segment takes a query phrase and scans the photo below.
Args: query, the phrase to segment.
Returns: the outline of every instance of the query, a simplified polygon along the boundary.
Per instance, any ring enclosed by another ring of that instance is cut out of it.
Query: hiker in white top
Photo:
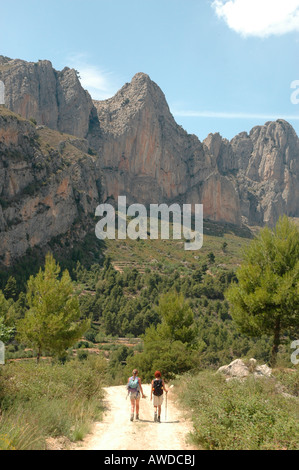
[[[169,390],[166,387],[164,381],[161,376],[161,372],[156,370],[155,375],[155,379],[152,381],[151,386],[151,401],[153,397],[153,403],[155,410],[154,417],[154,421],[157,422],[161,422],[161,410],[163,402],[163,395],[164,391],[167,394]]]
[[[139,420],[139,413],[140,399],[142,394],[142,398],[145,398],[142,387],[141,380],[138,376],[138,370],[134,369],[132,373],[133,375],[128,380],[128,382],[127,387],[131,402],[131,416],[130,420],[133,421],[134,419],[134,415],[135,409],[136,407],[136,420]]]

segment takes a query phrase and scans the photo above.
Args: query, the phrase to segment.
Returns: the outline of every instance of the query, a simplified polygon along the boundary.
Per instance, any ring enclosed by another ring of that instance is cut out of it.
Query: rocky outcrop
[[[227,381],[234,379],[243,379],[252,376],[257,378],[262,377],[270,378],[272,375],[272,370],[265,364],[258,367],[256,359],[251,358],[247,366],[241,359],[237,359],[228,365],[220,367],[217,372],[223,374],[226,378]]]
[[[253,143],[253,151],[251,155],[245,172],[244,185],[246,190],[250,189],[250,183],[256,189],[252,193],[258,201],[258,210],[263,213],[263,218],[262,222],[272,225],[275,223],[279,215],[284,214],[294,217],[298,217],[299,213],[299,140],[294,130],[288,122],[282,120],[275,122],[268,122],[263,126],[255,127],[250,134],[250,138]]]
[[[282,119],[275,122],[268,122],[263,126],[255,126],[249,134],[245,133],[238,134],[231,142],[221,138],[218,134],[211,135],[204,141],[217,160],[217,164],[220,172],[227,175],[231,174],[236,182],[240,203],[243,222],[253,225],[275,224],[279,216],[283,214],[293,217],[299,217],[299,139],[291,125]]]
[[[74,69],[65,68],[61,71],[55,71],[50,61],[42,60],[36,63],[27,62],[19,59],[13,60],[0,56],[0,80],[5,84],[5,104],[12,111],[27,119],[35,119],[38,124],[44,125],[56,130],[83,138],[92,138],[99,133],[99,126],[95,109],[89,93],[82,88],[77,73]]]
[[[24,255],[28,249],[37,246],[43,246],[54,237],[60,236],[71,230],[76,222],[85,228],[85,235],[90,228],[90,216],[94,215],[95,209],[99,202],[101,189],[100,172],[95,158],[84,153],[84,146],[88,148],[88,143],[51,130],[43,126],[37,130],[31,123],[0,107],[0,264],[9,265],[16,259]]]

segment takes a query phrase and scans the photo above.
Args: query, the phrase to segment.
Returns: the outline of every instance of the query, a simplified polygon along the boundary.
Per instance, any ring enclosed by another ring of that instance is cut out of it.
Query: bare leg
[[[139,416],[139,412],[140,400],[138,400],[140,399],[136,400],[136,416],[140,417]]]
[[[131,400],[131,421],[133,421],[134,417],[135,406],[136,400],[132,399]]]
[[[157,406],[155,406],[154,409],[154,414],[155,412],[154,416],[154,420],[156,423],[157,419]]]
[[[161,408],[163,407],[159,406],[158,407],[158,419],[160,422],[161,412]]]

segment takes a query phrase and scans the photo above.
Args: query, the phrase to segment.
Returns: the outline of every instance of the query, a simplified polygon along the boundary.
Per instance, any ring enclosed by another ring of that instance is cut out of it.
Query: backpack
[[[153,383],[153,394],[156,396],[161,396],[163,393],[163,384],[162,379],[155,379]]]
[[[135,377],[135,380],[134,377],[130,377],[128,385],[129,390],[130,389],[137,390],[139,384],[138,377]]]

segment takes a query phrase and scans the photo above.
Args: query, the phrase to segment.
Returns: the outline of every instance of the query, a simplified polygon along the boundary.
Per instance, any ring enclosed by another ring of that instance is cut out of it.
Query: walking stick
[[[166,393],[166,399],[165,414],[165,422],[167,419],[167,407],[168,393]]]
[[[166,400],[165,415],[165,422],[167,419],[167,409],[168,397],[168,393],[166,393]],[[168,391],[169,392],[173,387],[173,385],[171,385]]]

